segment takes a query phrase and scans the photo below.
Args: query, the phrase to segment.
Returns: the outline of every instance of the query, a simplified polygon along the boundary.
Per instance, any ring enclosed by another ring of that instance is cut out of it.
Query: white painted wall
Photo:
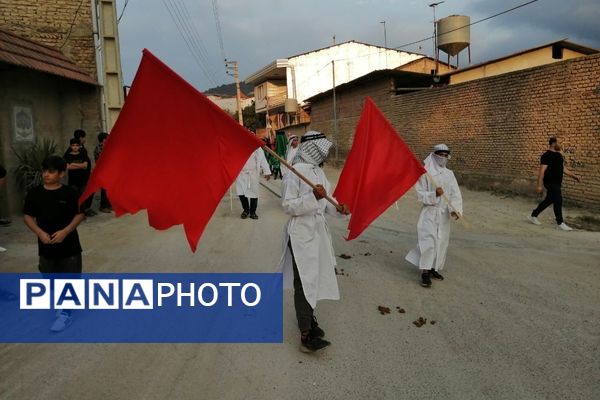
[[[222,109],[234,114],[237,112],[237,101],[235,97],[231,97],[225,98],[222,97],[209,95],[207,97]],[[242,99],[241,104],[242,109],[252,104],[252,101],[254,101],[254,97]]]
[[[320,93],[332,89],[333,85],[332,74],[332,60],[335,60],[335,74],[336,86],[346,83],[376,70],[397,68],[399,66],[423,57],[422,55],[392,50],[360,43],[349,42],[294,57],[288,59],[287,76],[287,84],[288,98],[296,98],[301,105],[308,98]]]

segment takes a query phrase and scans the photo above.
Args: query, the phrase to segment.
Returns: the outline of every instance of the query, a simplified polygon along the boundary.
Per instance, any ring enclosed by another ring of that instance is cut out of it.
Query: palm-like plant
[[[19,161],[19,165],[14,170],[15,178],[20,189],[26,192],[33,187],[38,186],[42,184],[42,163],[48,156],[57,155],[57,145],[54,140],[47,138],[42,138],[41,140],[19,151],[13,147],[12,149]]]

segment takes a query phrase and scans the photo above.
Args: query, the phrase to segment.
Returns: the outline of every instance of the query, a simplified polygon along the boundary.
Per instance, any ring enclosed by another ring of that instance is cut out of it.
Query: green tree
[[[242,109],[242,114],[244,126],[253,131],[256,131],[256,129],[265,127],[265,122],[264,118],[256,114],[255,109],[255,103],[254,101],[249,105]],[[238,115],[237,111],[234,115],[234,119],[236,120],[238,119]]]

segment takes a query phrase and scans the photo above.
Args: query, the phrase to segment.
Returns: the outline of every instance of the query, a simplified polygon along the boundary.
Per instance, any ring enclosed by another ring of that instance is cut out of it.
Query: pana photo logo
[[[168,282],[156,282],[151,279],[51,279],[20,279],[20,309],[152,309],[165,306],[168,301],[176,302],[176,307],[194,306],[213,307],[220,301],[224,301],[227,307],[234,307],[234,301],[247,307],[255,307],[261,302],[261,287],[255,283],[223,282],[216,284],[209,282],[200,283],[190,282],[186,284],[179,282],[175,284]],[[223,299],[219,293],[219,288],[226,288],[226,295]]]
[[[0,332],[0,343],[62,342],[67,343],[281,343],[283,338],[282,275],[277,273],[234,274],[165,273],[107,274],[0,274],[0,286],[18,294],[19,301],[4,303],[0,310],[0,319],[5,327]],[[69,326],[58,333],[49,328],[58,315],[63,315]]]

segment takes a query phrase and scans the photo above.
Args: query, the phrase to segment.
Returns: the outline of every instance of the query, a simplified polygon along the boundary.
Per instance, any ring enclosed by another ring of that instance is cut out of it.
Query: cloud
[[[335,34],[337,42],[355,40],[380,45],[384,42],[382,21],[386,21],[387,41],[389,48],[431,36],[433,16],[429,4],[432,0],[307,0],[300,2],[293,0],[220,0],[218,4],[226,58],[240,62],[240,76],[245,77],[278,58],[282,58],[330,45]],[[471,27],[473,62],[480,62],[567,37],[571,40],[592,47],[600,48],[600,7],[597,0],[581,0],[569,2],[562,0],[540,0],[535,3]],[[201,67],[196,63],[162,2],[158,0],[130,0],[124,17],[119,26],[125,83],[131,82],[144,47],[148,48],[195,86],[204,90],[215,84],[203,74]],[[188,0],[168,0],[185,3],[208,56],[205,67],[219,84],[232,82],[232,78],[225,74],[212,9],[212,2],[199,2]],[[500,1],[494,0],[447,0],[435,10],[438,18],[453,14],[469,15],[475,21],[525,2],[521,0]],[[432,54],[432,42],[428,41],[406,48],[410,51]],[[117,0],[117,10],[122,8],[124,0]],[[461,65],[467,54],[461,54]]]

